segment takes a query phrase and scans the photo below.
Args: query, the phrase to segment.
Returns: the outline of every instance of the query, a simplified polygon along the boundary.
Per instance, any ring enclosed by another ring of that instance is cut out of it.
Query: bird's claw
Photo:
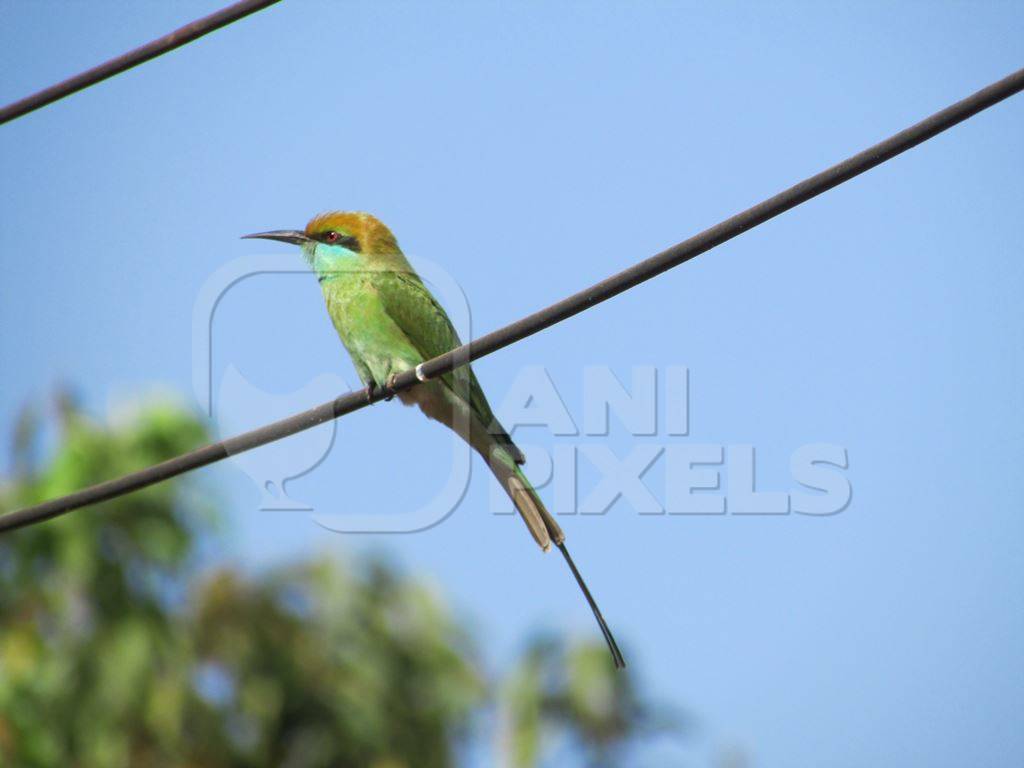
[[[385,401],[389,401],[393,399],[395,395],[395,384],[398,374],[396,373],[389,376],[385,385],[386,395],[384,399]]]
[[[383,386],[379,384],[374,380],[370,380],[366,390],[366,402],[371,405],[376,401],[376,396],[379,390],[383,390],[384,395],[382,399],[386,401],[392,400],[396,394],[395,387],[398,374],[394,373],[388,377],[387,381]]]

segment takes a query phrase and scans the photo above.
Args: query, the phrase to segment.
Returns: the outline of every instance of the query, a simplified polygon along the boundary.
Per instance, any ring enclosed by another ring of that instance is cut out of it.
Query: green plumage
[[[321,282],[329,314],[364,383],[386,383],[390,377],[459,346],[461,342],[446,313],[413,272],[349,271],[329,275]],[[471,367],[467,366],[441,377],[444,386],[468,404],[475,421],[486,428],[499,443],[511,452],[519,463],[523,463],[521,453],[495,418],[490,405]]]
[[[333,213],[316,218],[307,227],[303,252],[319,278],[329,315],[364,384],[386,385],[394,376],[454,348],[461,342],[448,316],[411,267],[390,231],[374,217],[359,213]],[[471,367],[466,366],[398,394],[403,403],[418,405],[427,416],[441,422],[461,436],[483,456],[516,505],[537,543],[546,551],[552,543],[561,544],[565,537],[518,466],[525,458],[496,418]]]

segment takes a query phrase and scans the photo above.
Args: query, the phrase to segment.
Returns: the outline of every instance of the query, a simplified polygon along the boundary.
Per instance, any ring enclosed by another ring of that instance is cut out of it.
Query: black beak
[[[250,234],[241,237],[244,239],[265,239],[300,245],[312,240],[301,231],[287,230],[276,230],[266,232]]]

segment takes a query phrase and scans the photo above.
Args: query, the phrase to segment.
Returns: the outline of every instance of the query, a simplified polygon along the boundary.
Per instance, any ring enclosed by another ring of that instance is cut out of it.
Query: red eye
[[[338,232],[334,231],[330,231],[324,234],[324,241],[329,243],[333,243],[337,241],[340,236]]]

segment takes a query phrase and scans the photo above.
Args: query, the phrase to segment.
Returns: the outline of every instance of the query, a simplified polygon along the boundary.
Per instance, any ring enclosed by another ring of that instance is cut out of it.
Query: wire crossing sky
[[[319,406],[255,430],[204,447],[134,473],[0,517],[0,533],[35,524],[85,506],[114,498],[296,433],[370,405],[425,380],[441,375],[547,328],[654,277],[761,224],[849,180],[927,140],[1024,89],[1023,68],[877,144],[672,247],[563,300],[438,357],[431,359],[396,377],[389,388],[380,387],[349,392]]]
[[[108,61],[10,104],[0,108],[0,125],[43,107],[186,44],[238,20],[280,1],[276,0],[241,0],[216,12],[177,29],[172,32]]]

